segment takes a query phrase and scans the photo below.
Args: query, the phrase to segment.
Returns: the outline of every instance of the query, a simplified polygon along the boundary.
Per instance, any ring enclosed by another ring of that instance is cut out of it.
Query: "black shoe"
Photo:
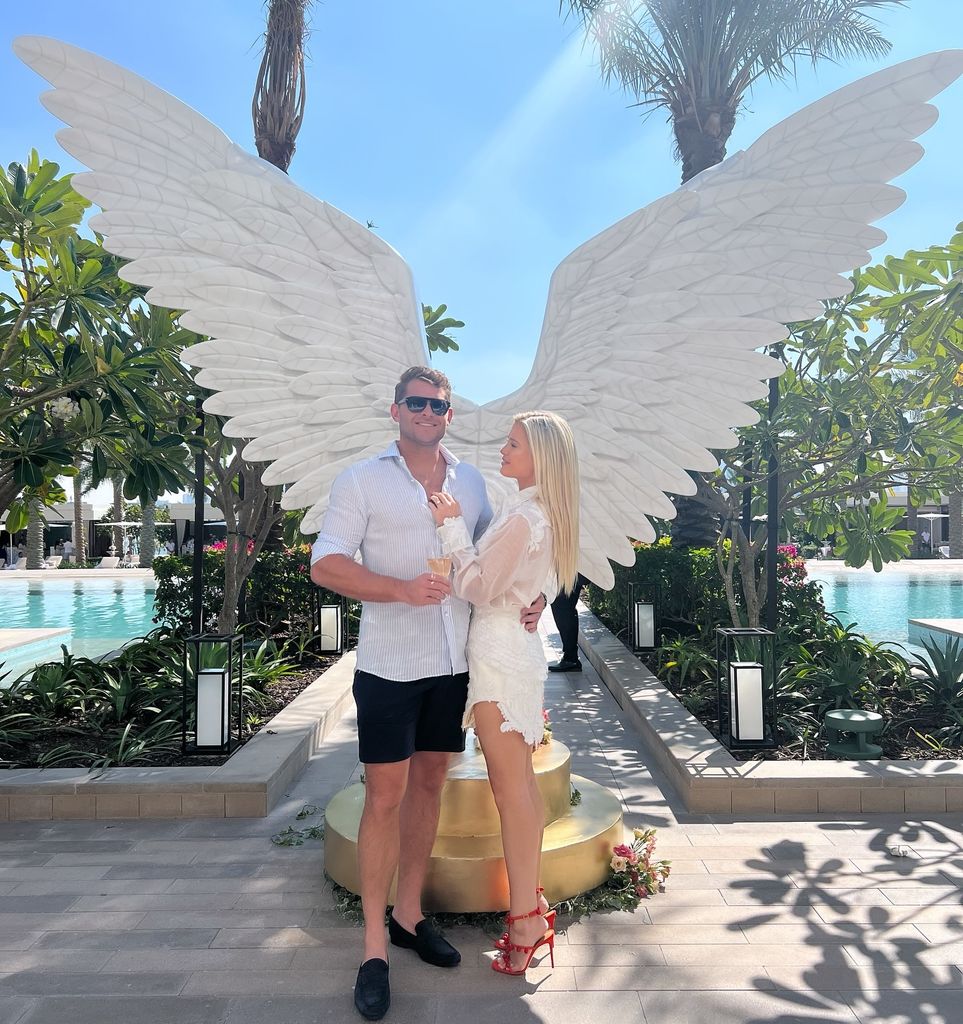
[[[368,1020],[380,1020],[387,1013],[390,1003],[389,967],[385,959],[373,958],[363,962],[359,969],[354,991],[354,1004],[360,1015]]]
[[[548,666],[549,672],[581,672],[582,668],[581,661],[577,658],[566,658],[564,657],[557,662]]]
[[[416,924],[414,934],[406,930],[396,922],[392,915],[388,918],[388,934],[393,945],[415,950],[423,961],[432,965],[442,967],[454,967],[460,963],[461,955],[426,918]]]

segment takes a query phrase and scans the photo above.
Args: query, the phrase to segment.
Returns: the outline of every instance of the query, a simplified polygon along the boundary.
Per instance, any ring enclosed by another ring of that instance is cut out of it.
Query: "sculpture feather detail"
[[[587,241],[562,261],[552,276],[543,326],[531,375],[515,393],[480,406],[458,396],[447,442],[455,453],[478,465],[495,491],[503,489],[498,452],[514,412],[548,408],[569,420],[578,444],[583,480],[581,572],[605,588],[614,582],[610,561],[631,565],[635,556],[628,539],[653,540],[649,516],[674,516],[668,494],[695,490],[686,470],[711,471],[718,465],[712,451],[735,445],[733,430],[758,418],[746,403],[766,396],[766,382],[782,365],[756,350],[785,338],[784,323],[820,315],[822,300],[846,294],[849,275],[886,236],[870,223],[900,206],[905,194],[889,183],[923,155],[914,139],[934,123],[937,111],[927,102],[963,74],[963,50],[921,56],[877,72],[819,100],[775,126],[752,145]],[[91,221],[110,251],[129,260],[121,276],[148,289],[149,302],[184,311],[183,326],[212,338],[183,354],[199,370],[197,383],[215,392],[204,408],[227,418],[226,434],[247,440],[245,458],[268,462],[264,482],[285,485],[283,507],[307,510],[301,529],[317,530],[333,479],[346,465],[381,451],[395,434],[388,412],[394,384],[407,366],[428,363],[420,312],[409,267],[393,249],[350,217],[299,189],[286,175],[232,143],[221,131],[177,99],[110,61],[56,40],[22,36],[13,45],[18,56],[54,86],[41,100],[69,126],[57,134],[64,149],[92,170],[74,177],[74,188],[104,210]]]

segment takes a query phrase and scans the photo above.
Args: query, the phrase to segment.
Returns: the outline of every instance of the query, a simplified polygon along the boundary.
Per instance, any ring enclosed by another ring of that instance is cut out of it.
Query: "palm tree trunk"
[[[123,477],[119,474],[114,474],[111,479],[113,489],[112,518],[115,522],[123,522]],[[124,539],[124,527],[114,526],[112,530],[112,543],[118,555],[123,555]]]
[[[42,504],[39,498],[33,497],[28,500],[28,512],[26,569],[41,569],[44,562],[44,522],[42,514]]]
[[[156,501],[150,501],[142,506],[142,525],[140,537],[140,543],[139,566],[145,568],[151,568],[155,555],[155,529]]]
[[[74,556],[78,565],[82,566],[87,561],[87,550],[85,525],[83,517],[82,501],[84,488],[81,478],[82,463],[78,459],[76,467],[78,471],[72,479],[73,497],[73,516],[72,539],[74,547]]]

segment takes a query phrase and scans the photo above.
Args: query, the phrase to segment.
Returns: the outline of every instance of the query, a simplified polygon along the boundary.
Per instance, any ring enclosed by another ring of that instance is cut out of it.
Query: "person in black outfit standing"
[[[581,590],[586,580],[580,573],[571,592],[561,591],[550,607],[562,642],[562,656],[559,661],[548,666],[550,672],[582,672],[582,666],[579,658],[578,635],[578,617],[576,607]]]

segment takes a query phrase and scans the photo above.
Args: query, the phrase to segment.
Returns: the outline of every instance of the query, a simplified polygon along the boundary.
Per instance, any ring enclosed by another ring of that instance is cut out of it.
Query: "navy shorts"
[[[468,687],[468,673],[431,677],[410,681],[390,680],[356,669],[353,686],[353,694],[357,708],[360,762],[367,764],[400,762],[409,759],[415,751],[459,752],[465,749],[465,735],[462,725]]]

